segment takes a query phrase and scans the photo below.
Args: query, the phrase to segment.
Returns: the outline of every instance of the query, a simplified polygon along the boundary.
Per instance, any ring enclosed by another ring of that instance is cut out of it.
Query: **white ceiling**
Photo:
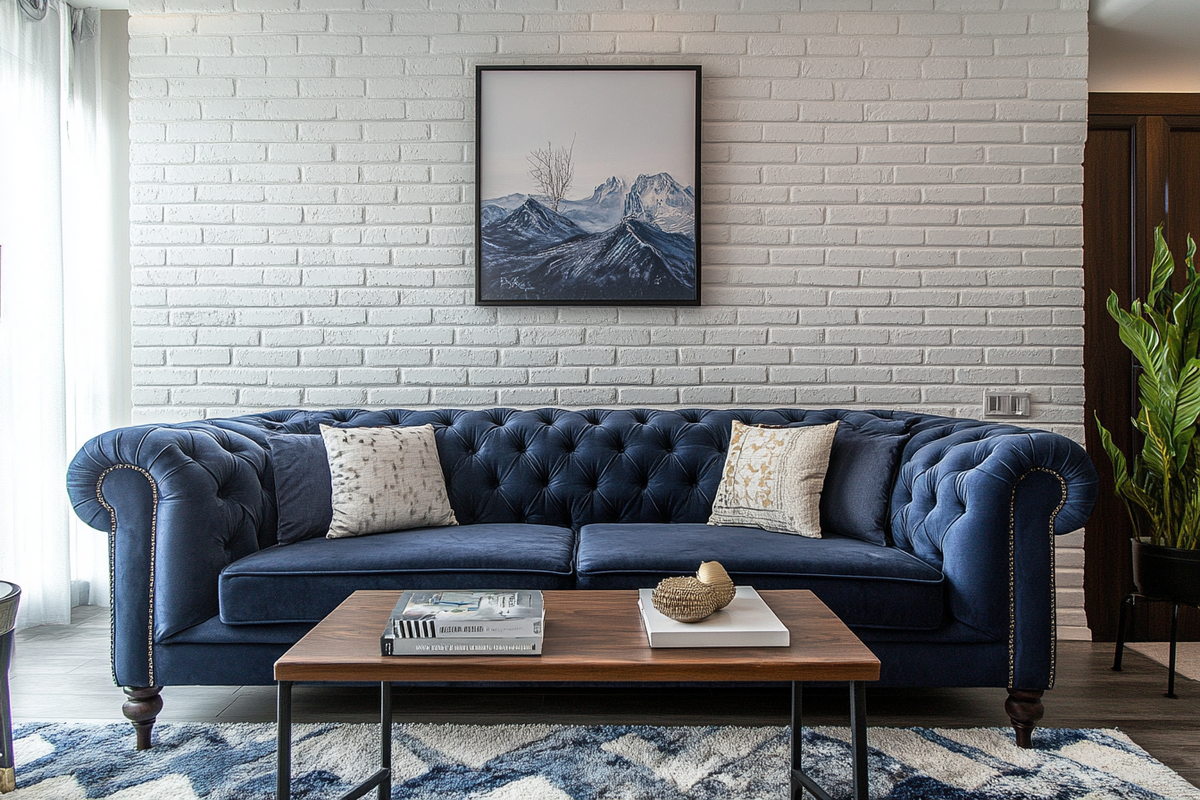
[[[1092,0],[1090,14],[1090,24],[1114,27],[1146,27],[1165,22],[1174,24],[1191,22],[1195,23],[1200,17],[1197,13],[1200,9],[1194,0]]]
[[[1092,0],[1089,30],[1089,91],[1168,92],[1200,92],[1200,0]]]

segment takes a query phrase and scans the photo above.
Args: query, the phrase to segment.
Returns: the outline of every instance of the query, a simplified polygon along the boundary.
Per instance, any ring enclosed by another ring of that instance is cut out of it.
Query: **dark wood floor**
[[[396,721],[403,722],[707,725],[787,725],[790,699],[786,689],[649,689],[572,687],[524,689],[468,688],[438,689],[397,689]],[[1166,668],[1137,653],[1126,652],[1124,672],[1111,672],[1112,644],[1066,641],[1060,642],[1057,686],[1047,694],[1044,726],[1117,728],[1194,784],[1200,786],[1200,683],[1180,677],[1177,681],[1178,700],[1165,699]],[[111,684],[107,609],[77,608],[72,626],[48,626],[19,632],[10,677],[15,721],[38,720],[121,720],[123,694]],[[1007,726],[1003,689],[894,690],[871,689],[867,703],[871,726]],[[272,722],[275,710],[273,687],[167,687],[162,721],[237,722]],[[377,721],[378,692],[369,688],[297,686],[294,697],[296,721]],[[843,690],[810,690],[805,697],[806,724],[845,724],[849,706]]]

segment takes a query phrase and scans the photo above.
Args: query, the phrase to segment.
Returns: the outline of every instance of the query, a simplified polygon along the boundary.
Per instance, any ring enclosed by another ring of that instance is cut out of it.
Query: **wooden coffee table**
[[[399,591],[357,591],[275,662],[274,672],[278,685],[278,799],[290,798],[291,756],[291,690],[294,682],[379,682],[381,686],[381,769],[341,799],[354,800],[377,787],[380,800],[390,799],[392,682],[555,682],[792,682],[791,797],[796,798],[804,787],[820,800],[830,800],[829,795],[801,769],[802,682],[849,682],[851,701],[851,748],[855,800],[868,799],[865,694],[864,681],[879,680],[880,662],[811,591],[771,590],[758,592],[790,631],[790,647],[650,649],[640,623],[637,590],[591,591],[544,591],[546,626],[542,656],[381,656],[379,638],[399,596]]]

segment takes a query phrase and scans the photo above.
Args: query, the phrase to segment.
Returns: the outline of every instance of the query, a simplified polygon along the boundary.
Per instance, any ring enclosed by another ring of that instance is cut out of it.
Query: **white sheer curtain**
[[[60,8],[52,5],[45,19],[37,22],[25,16],[16,2],[0,2],[0,176],[0,415],[7,427],[0,453],[0,572],[23,587],[19,624],[69,621],[68,507],[63,502],[62,475],[66,465],[65,382],[63,351],[60,68],[61,52]]]
[[[114,281],[114,273],[128,274],[128,255],[111,255],[122,243],[110,235],[113,220],[111,194],[99,148],[108,146],[108,120],[97,111],[98,59],[89,49],[98,23],[97,11],[74,14],[69,6],[52,1],[46,18],[38,22],[25,15],[15,0],[0,0],[0,419],[5,420],[6,433],[0,435],[0,576],[23,586],[19,626],[70,622],[72,549],[78,574],[92,576],[104,544],[104,536],[85,528],[76,532],[73,548],[70,510],[64,487],[65,465],[86,437],[127,419],[128,409],[120,407],[122,372],[110,364],[128,359],[119,327],[128,298],[116,296],[129,279]],[[73,20],[80,32],[72,37]]]
[[[128,184],[128,54],[127,13],[78,8],[72,12],[69,47],[65,48],[67,66],[63,185],[64,350],[66,383],[65,416],[67,454],[70,458],[92,436],[129,422],[130,398]],[[108,605],[107,534],[86,526],[73,513],[69,515],[72,578],[87,589],[75,602]]]

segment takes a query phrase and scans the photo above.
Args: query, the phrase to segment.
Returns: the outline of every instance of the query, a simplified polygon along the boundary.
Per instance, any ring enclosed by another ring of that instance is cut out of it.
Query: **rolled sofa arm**
[[[259,549],[260,533],[273,516],[266,475],[269,461],[263,447],[241,434],[202,423],[185,423],[171,426],[141,426],[112,430],[89,441],[74,458],[67,472],[68,492],[77,515],[91,527],[108,531],[113,629],[113,674],[120,685],[155,686],[154,644],[218,614],[218,574],[227,564]]]
[[[947,586],[948,607],[954,618],[991,637],[1007,642],[1009,655],[1008,688],[1049,689],[1054,683],[1055,632],[1054,537],[1080,528],[1089,516],[1097,494],[1098,477],[1084,448],[1063,436],[1050,432],[976,422],[962,422],[916,433],[906,450],[892,499],[892,531],[896,544],[943,570]]]

